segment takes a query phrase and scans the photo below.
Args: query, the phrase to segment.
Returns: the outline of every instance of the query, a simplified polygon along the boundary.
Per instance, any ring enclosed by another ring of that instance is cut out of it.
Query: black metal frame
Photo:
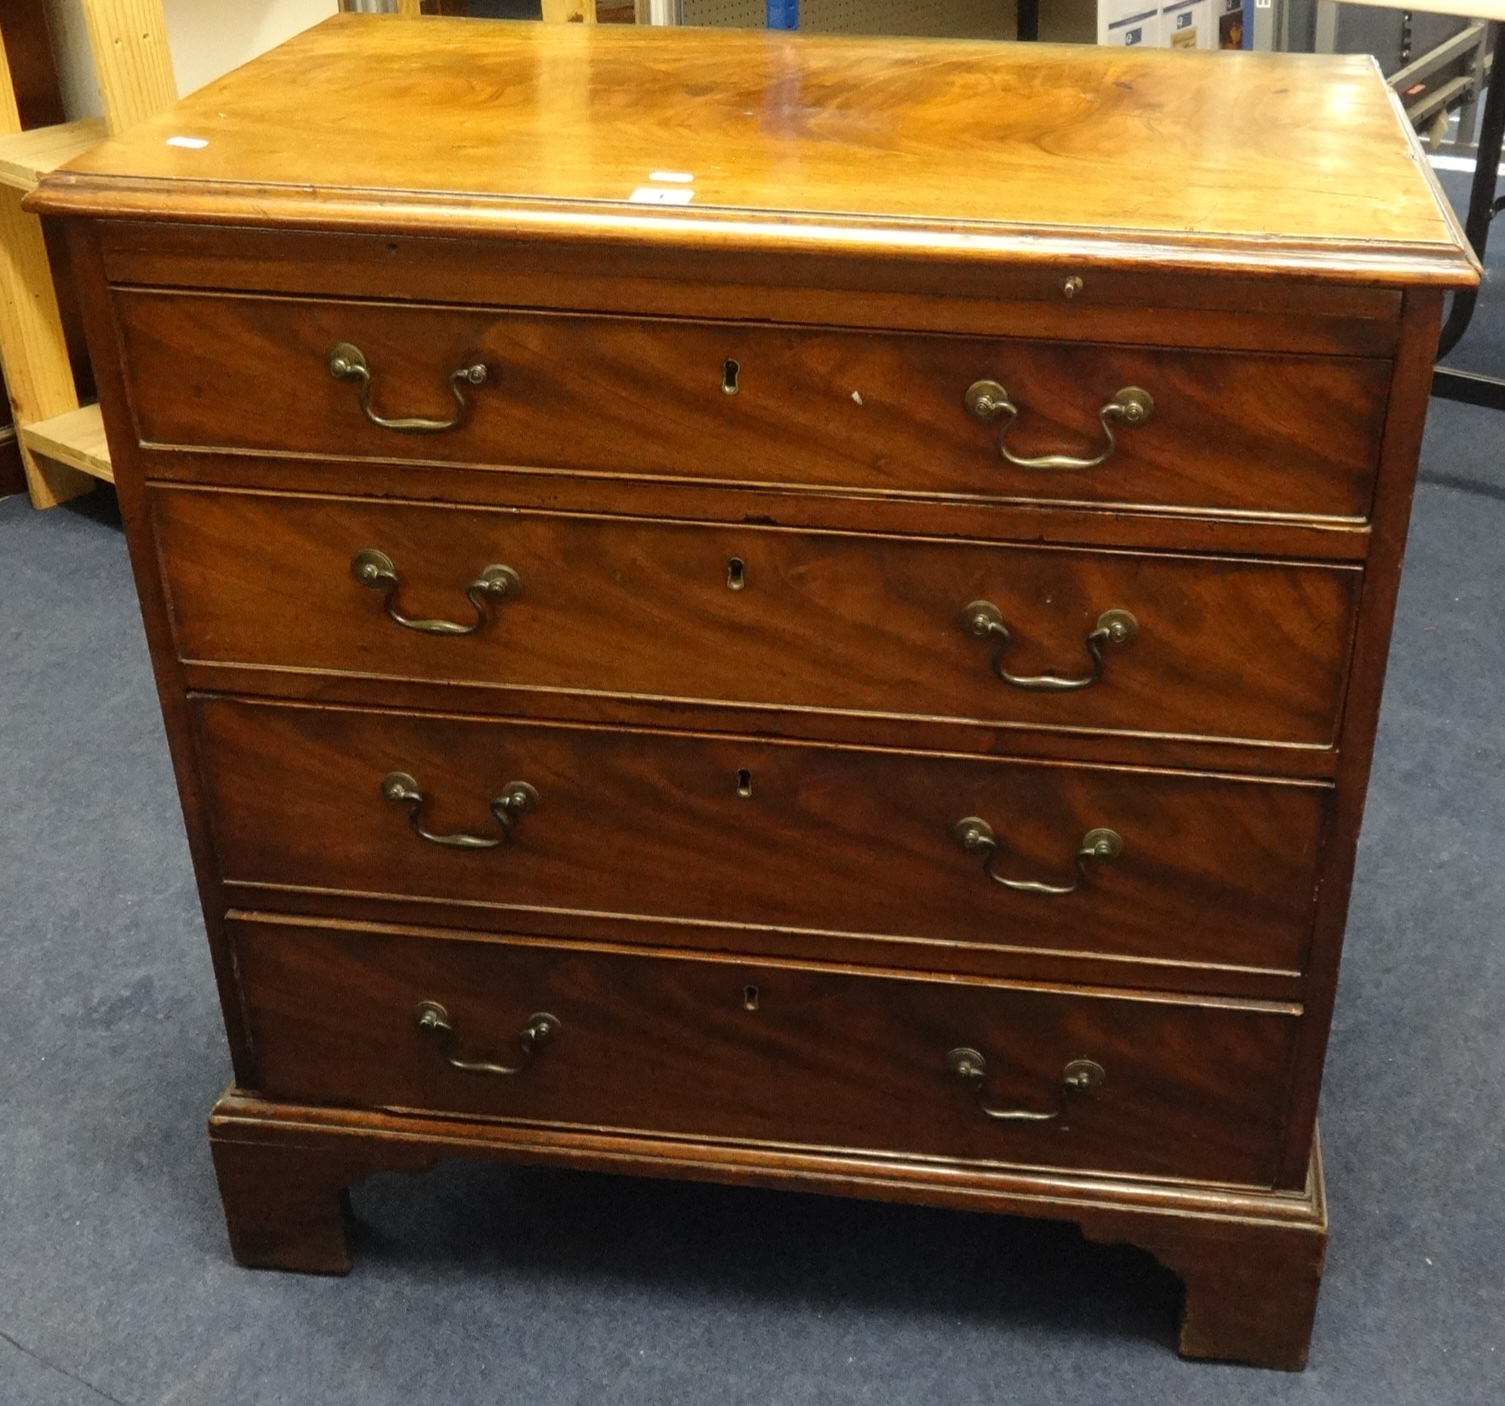
[[[1493,58],[1479,134],[1475,168],[1464,232],[1482,263],[1492,220],[1505,206],[1505,198],[1495,197],[1505,137],[1505,23],[1495,22]],[[1439,397],[1505,411],[1505,379],[1437,366],[1434,371],[1432,393]],[[1456,293],[1439,345],[1439,358],[1451,351],[1467,330],[1477,305],[1477,289]]]

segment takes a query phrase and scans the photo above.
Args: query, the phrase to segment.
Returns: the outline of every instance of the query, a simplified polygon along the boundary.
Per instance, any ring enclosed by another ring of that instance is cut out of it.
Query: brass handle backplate
[[[983,869],[992,881],[1012,891],[1049,895],[1065,895],[1075,892],[1085,879],[1089,862],[1107,863],[1117,859],[1124,851],[1124,841],[1114,830],[1096,827],[1084,834],[1075,857],[1076,874],[1070,883],[1061,885],[1032,880],[1008,879],[997,873],[994,867],[1000,848],[995,832],[986,821],[978,817],[967,817],[953,824],[952,835],[966,852],[984,855]]]
[[[476,622],[466,625],[440,619],[422,619],[407,617],[397,609],[395,598],[401,584],[392,559],[378,549],[368,548],[359,551],[352,557],[350,567],[353,578],[363,586],[384,592],[384,607],[389,617],[397,624],[420,633],[453,636],[474,634],[489,622],[488,603],[497,604],[516,597],[522,589],[519,574],[509,566],[501,564],[488,565],[467,587],[465,593],[476,613]]]
[[[449,384],[457,406],[455,414],[449,420],[437,420],[418,417],[387,418],[377,413],[371,406],[372,374],[367,359],[359,348],[347,342],[340,342],[332,346],[326,357],[326,365],[334,379],[356,382],[360,407],[368,420],[379,427],[405,433],[423,434],[438,433],[456,428],[464,421],[469,407],[464,395],[464,386],[480,387],[489,376],[485,362],[476,361],[460,367],[450,374]]]
[[[987,424],[1004,419],[998,446],[1002,458],[1018,467],[1030,470],[1057,471],[1085,470],[1100,465],[1114,453],[1117,447],[1114,427],[1129,428],[1145,425],[1153,416],[1156,404],[1148,391],[1132,386],[1119,390],[1097,413],[1107,445],[1091,458],[1054,454],[1033,458],[1020,457],[1011,452],[1006,443],[1007,434],[1019,412],[1005,388],[994,380],[980,380],[970,385],[964,396],[965,408],[974,418]]]
[[[460,1059],[453,1052],[455,1030],[445,1006],[433,1001],[423,1001],[415,1009],[415,1019],[419,1029],[436,1037],[447,1062],[453,1068],[469,1073],[509,1076],[519,1074],[529,1067],[539,1049],[560,1032],[561,1024],[557,1017],[545,1012],[534,1013],[515,1040],[522,1054],[519,1063],[510,1066],[492,1062]]]
[[[382,795],[388,802],[409,807],[409,822],[415,833],[425,841],[450,848],[474,850],[497,848],[509,838],[517,818],[537,807],[540,798],[537,790],[526,781],[509,782],[501,794],[489,802],[490,811],[500,827],[500,834],[492,837],[460,833],[443,835],[429,832],[422,823],[422,810],[426,799],[412,775],[395,771],[384,776],[381,786]]]
[[[1003,655],[1011,640],[1011,633],[998,607],[989,601],[979,600],[966,605],[962,618],[963,629],[980,638],[992,638],[998,641],[991,663],[994,672],[1002,681],[1013,687],[1030,691],[1057,692],[1078,690],[1097,683],[1102,676],[1105,666],[1103,646],[1126,646],[1134,641],[1139,631],[1138,621],[1129,611],[1115,608],[1102,612],[1084,642],[1093,666],[1088,674],[1072,678],[1064,678],[1051,674],[1024,676],[1011,674],[1003,666]]]
[[[987,1060],[978,1050],[968,1047],[957,1047],[948,1052],[946,1059],[947,1070],[960,1081],[973,1087],[979,1108],[988,1117],[995,1120],[1041,1122],[1058,1119],[1065,1113],[1069,1097],[1074,1094],[1090,1093],[1102,1085],[1106,1077],[1104,1067],[1091,1059],[1076,1059],[1068,1062],[1056,1087],[1057,1107],[1045,1112],[1026,1109],[1001,1109],[988,1106],[983,1099],[984,1085],[988,1072]]]

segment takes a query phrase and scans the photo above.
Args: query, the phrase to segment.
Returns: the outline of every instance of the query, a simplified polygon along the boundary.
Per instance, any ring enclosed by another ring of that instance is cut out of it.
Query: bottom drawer
[[[1257,1186],[1273,1184],[1298,1011],[1274,1005],[822,971],[771,964],[633,954],[463,936],[368,930],[241,915],[230,922],[261,1093],[285,1099],[490,1116],[518,1121],[917,1155],[929,1158],[1101,1171]]]

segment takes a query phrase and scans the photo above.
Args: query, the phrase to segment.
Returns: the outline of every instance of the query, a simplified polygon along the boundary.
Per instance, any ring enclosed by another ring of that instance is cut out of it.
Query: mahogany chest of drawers
[[[345,1271],[344,1190],[373,1171],[479,1156],[807,1189],[1077,1220],[1090,1237],[1144,1245],[1186,1280],[1182,1351],[1297,1368],[1304,1361],[1327,1233],[1314,1120],[1439,309],[1478,270],[1370,61],[592,29],[341,16],[49,178],[32,207],[69,220],[123,507],[218,975],[236,1080],[209,1125],[235,1255],[249,1266]]]

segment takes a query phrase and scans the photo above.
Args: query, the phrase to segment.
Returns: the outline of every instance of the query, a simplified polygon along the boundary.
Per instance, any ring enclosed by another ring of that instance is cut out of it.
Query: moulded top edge
[[[621,237],[1003,258],[1064,239],[1083,257],[1201,259],[1258,272],[1321,267],[1336,277],[1469,285],[1478,267],[1389,90],[1371,59],[1349,56],[1199,53],[713,30],[519,24],[349,14],[334,17],[75,160],[33,199],[37,211],[259,222],[536,231],[547,229]]]

